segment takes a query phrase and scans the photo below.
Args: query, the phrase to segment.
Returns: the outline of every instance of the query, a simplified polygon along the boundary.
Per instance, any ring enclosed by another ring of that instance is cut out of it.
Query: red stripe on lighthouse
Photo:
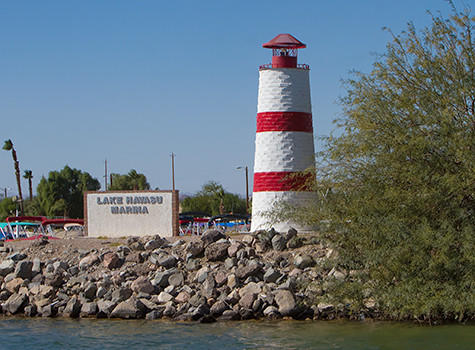
[[[254,192],[275,191],[311,191],[312,173],[303,174],[296,172],[288,172],[260,172],[254,174],[254,183],[253,190]]]
[[[313,132],[312,119],[312,114],[303,112],[263,112],[257,114],[257,132],[276,131],[290,131]]]

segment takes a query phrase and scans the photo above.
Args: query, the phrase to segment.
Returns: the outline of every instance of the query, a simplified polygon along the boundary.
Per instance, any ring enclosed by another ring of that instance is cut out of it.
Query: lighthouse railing
[[[310,68],[308,64],[298,64],[296,65],[298,66],[293,69],[297,69],[310,70]],[[272,63],[267,64],[261,65],[259,67],[259,70],[264,70],[271,69],[273,68]]]

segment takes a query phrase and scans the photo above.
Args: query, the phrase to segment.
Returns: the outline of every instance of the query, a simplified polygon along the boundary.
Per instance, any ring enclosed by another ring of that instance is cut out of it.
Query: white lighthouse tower
[[[308,179],[298,173],[314,165],[314,144],[309,80],[309,66],[304,64],[297,64],[297,51],[307,46],[289,34],[281,34],[262,46],[273,50],[272,64],[260,66],[259,71],[259,82],[258,105],[252,205],[252,220],[251,231],[273,227],[281,233],[292,227],[300,231],[307,231],[311,229],[291,221],[279,222],[270,222],[267,213],[277,204],[282,203],[293,206],[304,206],[315,198],[315,193],[305,184]]]

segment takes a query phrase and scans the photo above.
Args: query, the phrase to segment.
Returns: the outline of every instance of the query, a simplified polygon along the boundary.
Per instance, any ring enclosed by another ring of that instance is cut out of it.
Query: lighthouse
[[[262,46],[272,50],[272,63],[260,66],[259,71],[259,82],[258,103],[254,169],[254,180],[252,202],[252,217],[251,232],[272,227],[279,232],[284,232],[292,227],[300,231],[308,231],[312,229],[293,221],[271,222],[268,213],[281,204],[297,207],[305,206],[314,200],[316,195],[308,185],[310,174],[304,176],[301,172],[314,165],[314,145],[309,76],[309,66],[305,64],[298,64],[297,59],[298,50],[307,46],[289,34],[280,34]]]

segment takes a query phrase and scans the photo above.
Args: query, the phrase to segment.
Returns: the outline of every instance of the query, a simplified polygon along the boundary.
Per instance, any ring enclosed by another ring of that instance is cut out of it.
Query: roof
[[[295,49],[306,48],[306,45],[291,35],[289,34],[280,34],[268,42],[264,44],[263,45],[264,48],[269,48],[276,49],[280,48]]]

